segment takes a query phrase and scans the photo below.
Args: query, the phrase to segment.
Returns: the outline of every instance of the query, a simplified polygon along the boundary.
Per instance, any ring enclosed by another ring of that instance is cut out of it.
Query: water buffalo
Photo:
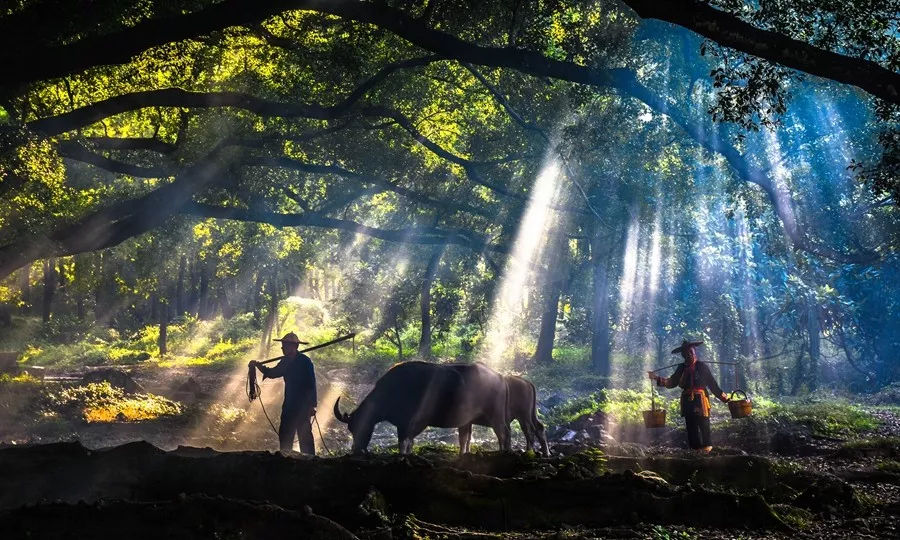
[[[502,375],[479,363],[442,365],[416,361],[410,361],[395,365],[376,382],[375,386],[354,411],[348,414],[340,411],[338,398],[334,406],[334,414],[339,421],[347,423],[353,437],[352,451],[357,454],[367,450],[375,425],[386,420],[397,427],[400,454],[406,454],[411,451],[413,439],[428,426],[454,428],[469,425],[477,419],[480,424],[492,427],[497,434],[501,450],[509,451],[509,427],[506,419],[507,387]]]
[[[516,376],[504,376],[509,397],[506,420],[507,425],[514,420],[518,420],[526,440],[526,449],[532,449],[536,440],[540,443],[541,451],[544,456],[549,456],[549,450],[544,425],[538,420],[536,412],[536,391],[534,385],[526,379]],[[468,452],[471,439],[472,425],[468,424],[459,428],[459,441],[461,454]],[[489,425],[479,419],[473,423],[480,425]]]

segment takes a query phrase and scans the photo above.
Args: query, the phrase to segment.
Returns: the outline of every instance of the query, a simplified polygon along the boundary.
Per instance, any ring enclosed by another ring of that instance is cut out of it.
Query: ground
[[[258,403],[246,399],[246,364],[167,365],[144,363],[116,369],[68,367],[43,370],[44,381],[26,375],[0,380],[0,469],[8,472],[0,480],[0,521],[5,531],[30,531],[40,537],[65,537],[56,524],[69,523],[93,538],[127,534],[136,520],[163,524],[142,528],[143,537],[263,538],[301,529],[324,538],[485,538],[583,537],[660,538],[874,538],[900,535],[900,409],[893,405],[839,401],[760,402],[753,417],[728,420],[724,407],[716,406],[713,453],[706,457],[684,449],[680,419],[670,413],[667,427],[649,430],[636,422],[645,397],[635,389],[588,394],[539,388],[541,414],[548,426],[552,452],[550,459],[523,452],[520,433],[513,456],[498,455],[492,431],[476,430],[476,454],[458,459],[455,430],[431,429],[418,438],[415,456],[396,456],[394,428],[382,424],[373,439],[372,457],[345,457],[350,439],[345,426],[333,420],[331,406],[339,394],[344,408],[359,401],[385,366],[322,362],[317,365],[321,409],[315,431],[320,459],[273,454],[278,442]],[[266,380],[261,387],[267,414],[277,424],[282,384]]]

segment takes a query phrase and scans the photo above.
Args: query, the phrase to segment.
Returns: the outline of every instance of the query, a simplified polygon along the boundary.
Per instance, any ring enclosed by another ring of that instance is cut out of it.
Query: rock
[[[145,391],[143,387],[133,379],[129,373],[120,370],[109,368],[103,368],[90,371],[83,376],[80,382],[81,386],[93,383],[107,382],[112,386],[121,389],[127,393],[139,393]]]
[[[551,394],[546,398],[540,402],[541,406],[545,409],[550,409],[555,407],[565,402],[566,400],[564,396],[560,392],[556,392]]]
[[[605,430],[600,426],[596,425],[592,425],[587,428],[586,432],[590,438],[598,441],[602,441],[606,440],[608,436]]]
[[[862,506],[852,486],[836,477],[829,475],[823,475],[818,478],[793,501],[793,505],[813,511],[835,515],[858,512]]]
[[[572,441],[576,438],[577,432],[576,432],[572,430],[567,430],[565,434],[561,437],[560,436],[560,440],[567,442],[571,442]]]
[[[772,437],[770,444],[772,452],[783,455],[798,456],[808,456],[822,453],[822,450],[812,443],[811,439],[804,433],[796,431],[782,430],[778,430]]]
[[[185,395],[196,398],[205,395],[200,385],[193,377],[189,377],[186,381],[176,387],[176,393]]]

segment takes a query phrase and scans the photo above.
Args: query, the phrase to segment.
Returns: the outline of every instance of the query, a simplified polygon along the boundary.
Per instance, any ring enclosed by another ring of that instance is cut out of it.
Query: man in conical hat
[[[680,353],[685,361],[678,366],[672,376],[667,378],[659,376],[652,372],[648,372],[650,380],[655,380],[657,385],[672,388],[678,386],[682,388],[681,403],[681,415],[685,418],[688,441],[690,448],[707,452],[711,451],[710,425],[709,416],[710,407],[707,388],[724,403],[728,401],[727,396],[718,385],[708,366],[697,359],[696,348],[703,345],[702,341],[691,342],[684,340],[678,348],[672,350],[672,354]]]
[[[315,451],[310,419],[315,415],[317,400],[315,375],[313,365],[309,357],[298,352],[299,345],[308,343],[300,340],[294,332],[290,332],[282,338],[273,340],[281,342],[283,356],[277,365],[269,367],[254,361],[249,362],[262,372],[264,378],[284,378],[284,398],[279,427],[279,440],[281,452],[286,453],[292,450],[295,435],[298,436],[301,453],[314,455]]]

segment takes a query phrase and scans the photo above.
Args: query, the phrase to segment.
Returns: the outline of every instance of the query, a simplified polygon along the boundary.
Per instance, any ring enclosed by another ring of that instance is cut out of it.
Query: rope
[[[249,400],[252,401],[256,398],[259,398],[259,402],[262,408],[264,415],[276,436],[278,436],[278,431],[275,427],[266,410],[261,395],[261,388],[256,380],[254,367],[251,372],[254,373],[254,376],[248,377],[248,383],[245,388],[245,392]]]
[[[332,451],[329,448],[326,443],[319,423],[316,416],[313,416],[313,422],[315,423],[320,439],[325,450],[328,455],[333,455]]]

